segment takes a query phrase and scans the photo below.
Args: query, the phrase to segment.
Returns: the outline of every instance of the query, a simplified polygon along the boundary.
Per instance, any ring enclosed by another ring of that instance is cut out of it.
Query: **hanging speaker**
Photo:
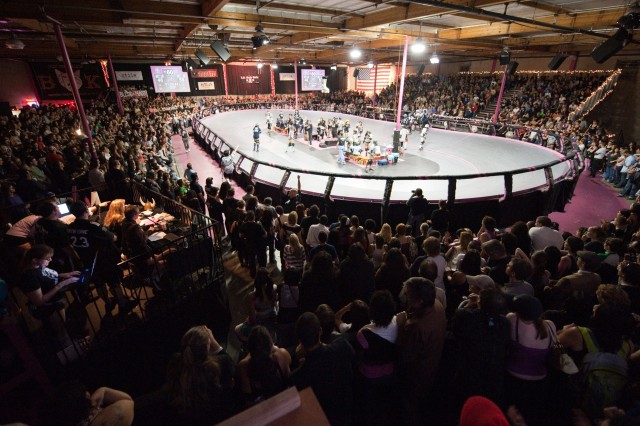
[[[553,59],[551,61],[547,67],[551,70],[557,70],[565,60],[567,56],[560,53],[557,53]]]
[[[218,40],[216,40],[212,43],[211,43],[210,47],[223,62],[225,62],[230,58],[231,54],[229,50],[227,48],[222,41]]]
[[[519,65],[519,63],[515,61],[511,61],[513,62],[510,62],[508,67],[507,69],[507,73],[510,75],[514,75]]]
[[[359,76],[359,69],[357,68],[355,69],[354,69],[353,73],[353,77],[358,78]]]
[[[200,49],[196,49],[195,53],[196,57],[200,60],[203,65],[208,65],[209,61],[210,63],[210,58],[202,51]]]
[[[628,43],[631,38],[631,34],[625,29],[621,27],[614,35],[597,47],[591,52],[591,57],[599,64],[603,63],[623,48]]]
[[[425,64],[421,64],[418,70],[417,75],[422,75],[425,69]]]
[[[501,65],[508,65],[510,62],[511,55],[509,50],[507,49],[503,49],[500,54],[499,59],[500,66]]]

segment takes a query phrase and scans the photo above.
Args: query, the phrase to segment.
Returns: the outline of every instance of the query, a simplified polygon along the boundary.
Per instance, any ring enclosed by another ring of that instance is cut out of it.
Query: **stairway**
[[[476,114],[476,118],[486,121],[491,121],[492,116],[494,115],[497,103],[497,96],[496,99],[490,102],[480,111]],[[503,99],[508,99],[519,92],[519,88],[513,88],[504,92]]]
[[[640,141],[640,120],[636,120],[640,112],[640,97],[630,94],[637,94],[640,87],[640,61],[618,61],[617,68],[622,69],[622,73],[619,78],[617,84],[612,93],[595,107],[587,116],[587,121],[589,122],[594,119],[603,120],[606,128],[610,131],[616,133],[618,137],[626,143],[636,141]]]

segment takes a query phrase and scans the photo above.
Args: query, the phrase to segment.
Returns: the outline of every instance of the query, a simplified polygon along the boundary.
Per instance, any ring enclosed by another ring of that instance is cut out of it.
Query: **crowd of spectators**
[[[403,424],[421,424],[435,416],[455,418],[467,397],[482,394],[503,409],[515,405],[527,421],[561,424],[578,414],[590,419],[604,418],[607,406],[633,407],[633,395],[624,391],[637,381],[630,364],[635,360],[636,323],[640,300],[640,269],[635,254],[640,235],[640,203],[620,212],[614,220],[567,235],[560,235],[545,216],[530,224],[516,223],[508,230],[497,230],[493,218],[485,218],[478,230],[451,230],[445,203],[432,213],[410,202],[411,218],[395,227],[344,213],[332,224],[317,206],[304,206],[296,189],[280,207],[251,194],[238,201],[230,184],[199,186],[197,172],[178,170],[172,157],[171,135],[186,133],[191,115],[206,106],[234,109],[233,103],[218,99],[160,97],[150,100],[127,100],[125,116],[118,116],[115,106],[96,101],[87,110],[98,161],[87,152],[74,109],[67,107],[24,108],[18,117],[3,118],[0,173],[4,179],[2,199],[6,222],[18,224],[34,216],[41,221],[58,219],[50,206],[52,194],[68,193],[73,186],[109,187],[126,199],[125,179],[137,179],[151,189],[224,221],[233,248],[256,280],[248,302],[250,315],[235,328],[246,353],[236,366],[206,326],[189,330],[170,366],[165,387],[139,405],[140,419],[160,412],[179,421],[207,423],[222,419],[289,386],[312,387],[332,424],[387,424],[402,417]],[[493,86],[470,76],[457,84],[442,84],[443,108],[489,101]],[[24,289],[41,301],[55,300],[59,290],[75,281],[78,273],[60,270],[61,274],[40,274]],[[581,369],[579,382],[552,370],[547,363],[555,333]],[[535,110],[566,113],[582,93],[579,85],[572,86],[577,98],[567,98],[568,108],[545,106],[547,87],[527,80],[522,101]],[[25,253],[29,269],[46,271],[56,252],[45,246],[22,247],[23,239],[12,241]],[[321,99],[345,109],[362,107],[362,94],[350,93]],[[291,102],[291,96],[233,98],[240,109],[250,101]],[[136,231],[137,208],[123,210],[119,225]],[[275,263],[279,252],[284,281],[276,286],[265,268]],[[617,366],[616,376],[596,373],[592,363]],[[596,138],[599,127],[578,122],[576,128]],[[437,94],[413,98],[416,106],[426,107]],[[473,94],[453,94],[469,84]],[[428,76],[415,81],[416,88],[429,83]],[[433,410],[443,394],[447,403]]]
[[[481,394],[505,410],[512,405],[519,410],[519,418],[531,424],[567,424],[577,418],[595,420],[611,415],[610,405],[625,409],[633,408],[636,398],[630,390],[637,382],[635,371],[640,289],[640,268],[635,255],[640,237],[640,202],[620,211],[616,219],[561,235],[546,215],[528,223],[519,222],[506,229],[497,229],[494,218],[485,217],[477,230],[449,228],[449,215],[445,205],[426,213],[411,196],[411,220],[419,231],[406,224],[378,226],[373,220],[343,215],[333,224],[314,206],[304,206],[294,190],[285,206],[272,207],[250,199],[238,212],[230,228],[239,230],[234,243],[243,264],[257,269],[255,289],[248,301],[251,314],[235,330],[250,349],[253,339],[266,339],[270,347],[288,349],[287,363],[272,380],[288,382],[300,388],[311,384],[332,424],[347,424],[351,421],[374,424],[400,418],[405,424],[421,424],[427,419],[454,422],[466,398]],[[328,352],[345,364],[355,359],[348,384],[320,376],[296,381],[306,364],[300,364],[309,346],[318,349],[318,338],[326,360],[313,360],[330,363]],[[571,376],[551,367],[552,349],[554,340],[563,344],[580,372]],[[267,253],[272,244],[285,255],[282,268],[286,278],[277,287],[268,277]],[[251,402],[269,395],[259,386],[243,390]],[[317,333],[307,342],[304,332],[311,322]],[[635,413],[615,410],[616,415],[634,419]],[[281,317],[277,311],[278,304],[286,307]],[[272,365],[283,361],[273,354]],[[434,409],[435,400],[445,404]]]

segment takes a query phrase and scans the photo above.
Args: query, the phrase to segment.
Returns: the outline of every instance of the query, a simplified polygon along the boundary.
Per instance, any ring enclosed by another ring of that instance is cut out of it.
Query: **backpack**
[[[626,356],[630,350],[626,341],[617,353],[605,352],[601,351],[591,331],[583,327],[579,327],[588,353],[584,356],[581,369],[583,377],[581,404],[584,411],[591,417],[601,416],[603,408],[618,405],[628,380],[628,367]]]

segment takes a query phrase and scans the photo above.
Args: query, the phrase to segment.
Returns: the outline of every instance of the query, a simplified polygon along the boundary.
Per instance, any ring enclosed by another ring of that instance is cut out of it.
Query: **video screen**
[[[301,90],[304,91],[317,91],[322,90],[323,85],[322,83],[322,79],[325,75],[325,69],[301,69],[301,77],[302,81]]]
[[[167,93],[190,92],[190,89],[188,73],[183,71],[181,66],[150,66],[154,87],[155,93]]]

